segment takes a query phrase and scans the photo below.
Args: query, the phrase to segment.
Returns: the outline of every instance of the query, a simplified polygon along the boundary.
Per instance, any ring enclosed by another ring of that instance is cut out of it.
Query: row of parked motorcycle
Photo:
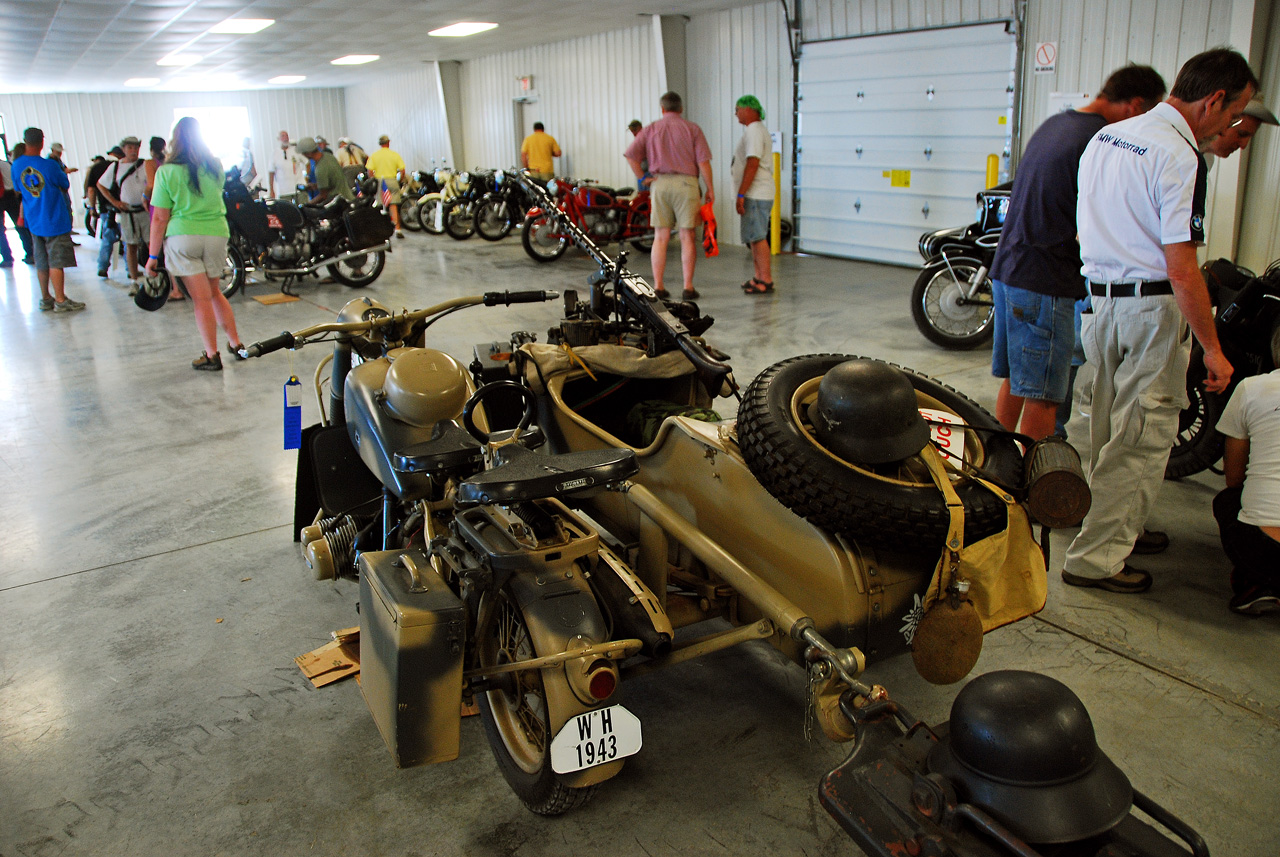
[[[413,172],[413,190],[400,208],[403,228],[465,240],[476,234],[486,240],[499,241],[519,228],[523,247],[533,260],[546,263],[562,257],[573,239],[527,191],[516,169],[475,170],[464,172],[443,168],[430,172]],[[603,186],[591,179],[579,180],[557,177],[543,183],[560,215],[566,217],[598,242],[629,241],[637,249],[647,252],[652,243],[654,233],[649,222],[650,204],[648,191]]]

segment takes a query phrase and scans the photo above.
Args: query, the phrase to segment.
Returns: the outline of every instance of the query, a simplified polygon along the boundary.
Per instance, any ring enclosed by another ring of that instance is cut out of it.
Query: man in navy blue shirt
[[[23,198],[23,217],[32,237],[34,260],[42,296],[39,307],[42,311],[69,312],[85,308],[84,304],[67,298],[64,289],[64,269],[77,265],[71,240],[72,220],[66,191],[69,187],[69,179],[57,160],[41,157],[44,141],[43,130],[32,127],[24,131],[25,154],[13,162],[12,170],[15,182]]]
[[[1054,433],[1057,408],[1069,396],[1071,361],[1076,339],[1075,302],[1086,295],[1076,234],[1077,176],[1080,158],[1091,138],[1106,125],[1147,112],[1164,97],[1166,86],[1160,75],[1150,67],[1130,64],[1112,73],[1092,103],[1048,118],[1034,133],[1019,164],[992,271],[995,320],[992,373],[1002,380],[995,413],[1006,430],[1017,430],[1037,440]]]

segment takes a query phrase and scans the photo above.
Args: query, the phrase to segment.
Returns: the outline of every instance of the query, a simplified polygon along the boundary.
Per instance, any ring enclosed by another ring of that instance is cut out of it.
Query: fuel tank
[[[403,348],[393,350],[388,356],[362,363],[351,370],[345,382],[344,405],[348,434],[362,461],[395,496],[402,500],[418,500],[429,495],[433,483],[428,475],[398,472],[392,464],[395,453],[407,447],[431,438],[433,426],[440,420],[459,418],[464,404],[475,388],[468,374],[458,361],[443,352],[427,348]]]

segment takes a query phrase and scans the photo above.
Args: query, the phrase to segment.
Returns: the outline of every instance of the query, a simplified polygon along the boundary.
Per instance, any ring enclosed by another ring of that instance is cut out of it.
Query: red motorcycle
[[[573,241],[560,222],[561,217],[567,218],[593,238],[602,242],[629,241],[637,250],[648,252],[653,242],[653,228],[650,224],[650,193],[646,190],[637,192],[633,189],[614,189],[592,184],[590,180],[577,181],[563,178],[553,178],[546,183],[547,190],[556,201],[554,211],[536,205],[529,210],[522,227],[522,243],[527,253],[537,262],[549,262],[561,257]],[[535,180],[522,173],[520,180],[528,188]]]

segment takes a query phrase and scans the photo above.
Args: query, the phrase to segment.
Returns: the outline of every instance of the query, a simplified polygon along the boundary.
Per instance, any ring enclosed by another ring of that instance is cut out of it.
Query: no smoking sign
[[[1057,42],[1042,42],[1035,45],[1033,73],[1038,74],[1054,73],[1056,69],[1057,47]]]

